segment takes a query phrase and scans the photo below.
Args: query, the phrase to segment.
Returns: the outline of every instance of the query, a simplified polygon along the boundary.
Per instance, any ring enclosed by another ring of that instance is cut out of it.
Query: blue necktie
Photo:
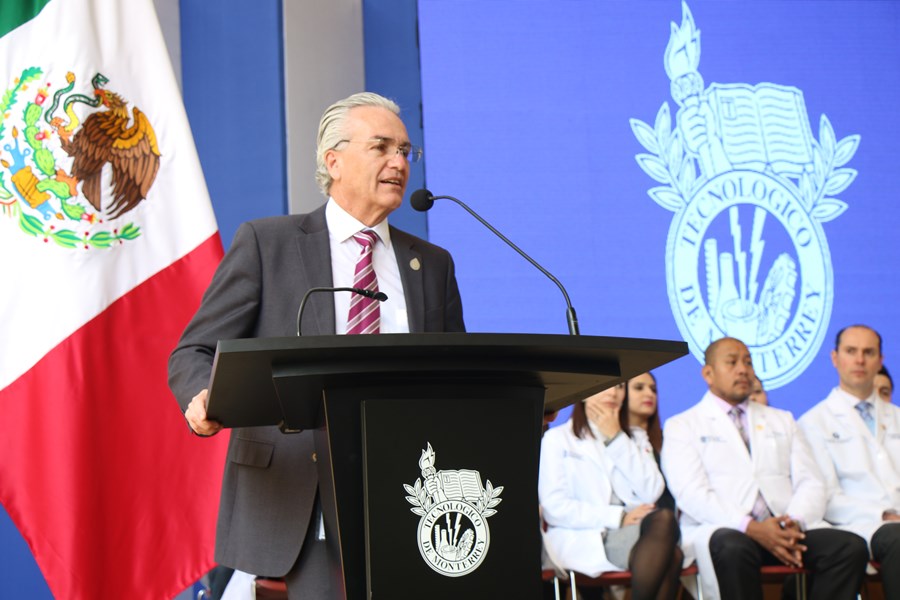
[[[875,420],[872,414],[872,404],[867,401],[860,401],[855,407],[866,424],[870,432],[874,435],[875,433]]]

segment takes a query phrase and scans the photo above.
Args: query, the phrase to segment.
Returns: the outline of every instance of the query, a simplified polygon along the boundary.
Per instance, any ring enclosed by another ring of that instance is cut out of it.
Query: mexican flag
[[[214,217],[179,92],[151,0],[1,0],[0,5],[0,501],[28,543],[55,598],[171,598],[201,577],[212,565],[212,547],[227,434],[204,440],[191,434],[167,385],[167,357],[197,306],[222,252]]]

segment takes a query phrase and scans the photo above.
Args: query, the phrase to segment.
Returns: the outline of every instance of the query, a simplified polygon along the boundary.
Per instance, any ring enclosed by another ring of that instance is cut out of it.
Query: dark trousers
[[[340,573],[332,573],[332,566],[329,562],[325,541],[318,539],[320,516],[320,506],[318,496],[315,508],[312,512],[311,520],[297,561],[285,577],[289,600],[326,599],[332,597],[335,580],[340,578]]]
[[[865,572],[868,556],[865,540],[853,533],[832,529],[807,530],[804,542],[808,549],[803,556],[804,567],[812,572],[808,577],[808,597],[812,600],[852,600],[857,597]],[[719,585],[721,597],[730,600],[759,600],[763,598],[760,572],[761,566],[782,564],[777,558],[746,535],[736,530],[723,528],[716,531],[710,538],[709,547]]]
[[[873,558],[882,565],[880,570],[884,592],[886,598],[900,598],[900,522],[882,525],[872,536],[870,544]]]

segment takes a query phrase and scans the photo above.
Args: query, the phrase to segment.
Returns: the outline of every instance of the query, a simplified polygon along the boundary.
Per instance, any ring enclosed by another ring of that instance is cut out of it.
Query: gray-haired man
[[[206,415],[207,384],[218,339],[294,336],[299,302],[309,287],[351,286],[358,274],[354,271],[367,249],[358,239],[361,232],[371,239],[370,263],[376,275],[378,290],[387,293],[374,333],[464,331],[461,302],[450,255],[441,248],[389,226],[387,216],[401,205],[409,174],[409,162],[420,152],[412,147],[395,103],[373,93],[358,93],[326,109],[319,126],[316,179],[328,202],[310,214],[273,217],[242,224],[196,312],[169,361],[169,383],[194,433],[212,436],[222,428]],[[336,580],[329,574],[325,549],[317,534],[317,473],[312,432],[284,435],[275,427],[235,429],[231,436],[222,488],[215,557],[217,562],[253,574],[287,578],[290,598],[326,597]],[[351,330],[351,302],[347,294],[319,295],[310,300],[302,332],[312,335],[343,334]]]

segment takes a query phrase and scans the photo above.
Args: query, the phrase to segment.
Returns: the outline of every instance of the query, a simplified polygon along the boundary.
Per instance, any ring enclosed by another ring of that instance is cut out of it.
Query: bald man
[[[855,598],[863,578],[867,555],[864,540],[851,533],[829,528],[823,521],[826,500],[824,485],[807,443],[789,412],[748,401],[754,374],[750,352],[740,340],[725,337],[712,343],[707,349],[701,373],[709,389],[698,404],[666,421],[662,458],[663,470],[681,513],[681,525],[686,554],[695,553],[706,598],[762,600],[760,567],[769,564],[782,564],[810,569],[809,597],[814,600],[850,600]]]
[[[900,598],[900,467],[900,408],[880,399],[875,388],[874,378],[882,366],[881,336],[873,329],[863,325],[845,327],[838,333],[831,358],[840,382],[828,396],[802,416],[799,421],[813,449],[830,495],[824,518],[843,529],[855,532],[867,540],[872,557],[882,565],[882,578],[886,598]]]

